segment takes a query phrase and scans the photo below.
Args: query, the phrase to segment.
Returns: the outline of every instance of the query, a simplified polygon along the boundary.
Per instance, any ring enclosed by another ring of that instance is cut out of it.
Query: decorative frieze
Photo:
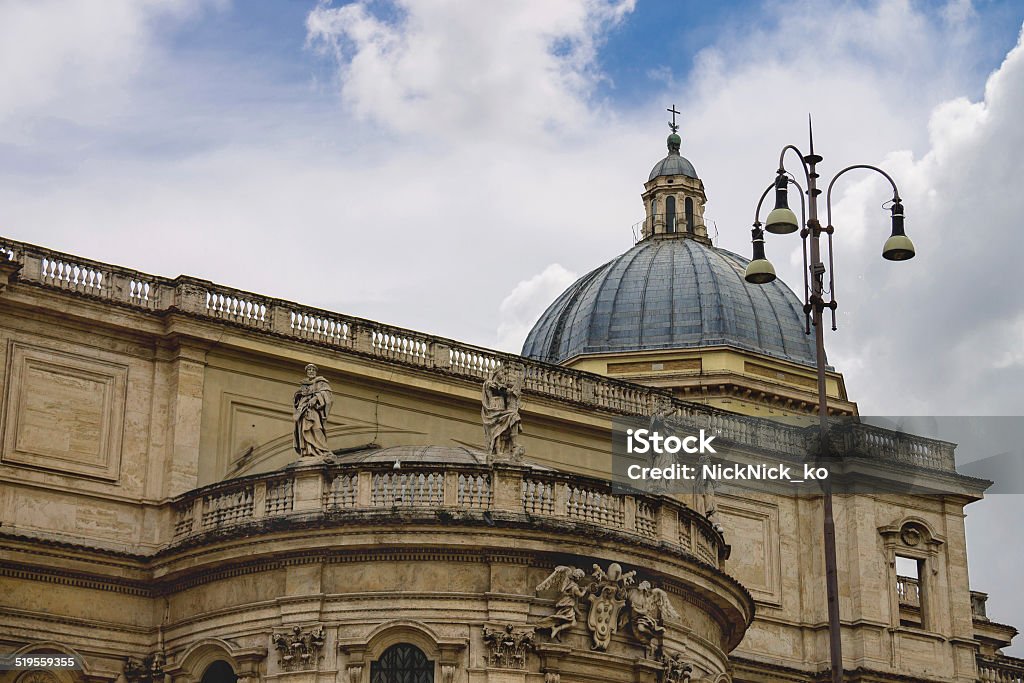
[[[486,658],[488,667],[516,669],[526,669],[526,652],[533,649],[535,645],[535,631],[533,627],[518,628],[512,624],[508,624],[503,628],[497,629],[484,625],[482,630],[484,641],[488,648]]]
[[[272,643],[278,652],[278,666],[284,670],[302,670],[314,668],[320,658],[325,639],[323,626],[318,626],[305,629],[296,625],[289,632],[272,634]]]

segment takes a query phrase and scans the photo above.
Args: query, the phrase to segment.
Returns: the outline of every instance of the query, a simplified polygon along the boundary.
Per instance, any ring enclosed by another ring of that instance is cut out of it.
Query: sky
[[[1024,244],[1024,125],[1024,49],[1020,42],[1024,5],[1012,1],[708,2],[693,0],[361,0],[353,2],[178,0],[0,0],[0,235],[169,277],[184,273],[243,289],[514,352],[539,314],[571,281],[628,249],[644,210],[639,197],[649,169],[664,155],[669,105],[679,108],[683,155],[692,161],[708,192],[706,215],[717,245],[747,256],[755,201],[771,181],[785,143],[806,149],[808,113],[824,178],[855,162],[881,165],[897,179],[918,258],[897,265],[878,258],[888,231],[887,186],[873,175],[849,173],[838,182],[832,196],[839,331],[828,335],[829,362],[844,373],[849,393],[865,415],[1022,415],[1024,409],[1024,302],[1013,283]],[[968,508],[972,588],[991,593],[990,616],[1023,626],[1024,598],[1017,589],[1024,548],[1006,543],[1007,529],[1024,526],[1024,499],[997,494]],[[801,282],[799,240],[769,235],[767,251],[784,281]]]

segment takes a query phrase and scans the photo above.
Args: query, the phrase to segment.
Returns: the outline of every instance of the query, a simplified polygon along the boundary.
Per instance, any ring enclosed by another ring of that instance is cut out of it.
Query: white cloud
[[[0,139],[23,139],[42,115],[70,121],[80,125],[100,116],[111,116],[130,96],[127,86],[145,65],[153,34],[160,30],[160,24],[187,15],[200,4],[199,0],[106,0],[101,4],[87,0],[9,0],[0,5],[0,125]]]
[[[398,131],[425,133],[446,138],[481,135],[525,137],[577,126],[588,117],[586,98],[600,77],[594,63],[602,34],[631,11],[636,0],[508,0],[472,3],[428,2],[371,2],[364,0],[337,7],[322,2],[307,18],[309,41],[337,58],[343,98],[358,118],[376,121]]]
[[[540,316],[556,297],[579,278],[577,274],[568,270],[558,263],[549,264],[542,272],[528,279],[520,281],[503,300],[499,308],[499,320],[497,336],[497,348],[518,354],[527,335]]]

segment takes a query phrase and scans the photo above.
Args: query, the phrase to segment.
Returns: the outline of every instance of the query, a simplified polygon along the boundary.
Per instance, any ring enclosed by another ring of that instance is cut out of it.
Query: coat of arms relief
[[[589,575],[577,567],[560,566],[536,588],[538,592],[553,590],[559,594],[554,613],[540,622],[536,627],[538,631],[547,630],[552,640],[560,640],[560,634],[577,623],[577,617],[586,612],[586,625],[592,639],[592,649],[602,651],[607,649],[613,635],[622,629],[628,629],[632,636],[643,645],[649,658],[654,658],[663,631],[665,617],[676,619],[680,616],[672,606],[667,593],[645,581],[636,584],[636,571],[624,572],[619,563],[611,563],[606,570],[595,564]]]

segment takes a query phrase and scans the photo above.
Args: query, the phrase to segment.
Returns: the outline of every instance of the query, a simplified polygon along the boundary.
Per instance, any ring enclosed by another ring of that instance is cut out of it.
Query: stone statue
[[[667,593],[659,588],[652,588],[649,581],[641,581],[637,587],[629,591],[628,600],[628,622],[635,638],[645,646],[649,658],[654,656],[657,644],[656,640],[664,631],[664,617],[679,619],[679,614],[672,606]]]
[[[306,377],[294,395],[294,448],[301,457],[327,457],[332,455],[326,436],[326,424],[333,402],[333,393],[327,380],[318,374],[316,365],[310,364],[305,367]]]
[[[538,592],[554,588],[561,594],[555,606],[555,612],[537,625],[536,630],[549,630],[551,639],[560,641],[559,635],[561,631],[571,628],[576,623],[580,600],[589,592],[580,585],[585,576],[585,572],[579,568],[567,566],[558,566],[551,575],[535,588]]]
[[[521,461],[524,449],[517,444],[517,438],[521,430],[521,420],[519,412],[524,378],[523,368],[503,364],[493,370],[483,384],[482,395],[482,417],[489,458],[504,460]]]
[[[715,479],[704,476],[703,470],[705,465],[711,466],[712,462],[709,453],[700,455],[697,463],[698,475],[694,481],[694,494],[696,509],[705,516],[717,531],[721,533],[724,529],[717,519],[716,492],[718,483]]]
[[[648,430],[652,433],[656,432],[665,437],[672,436],[675,430],[670,420],[678,411],[669,399],[661,398],[656,405],[653,413],[650,418]],[[652,466],[659,469],[670,468],[675,462],[675,455],[664,451],[653,455]],[[670,489],[668,480],[661,479],[650,482],[647,486],[648,490],[653,493],[666,493]]]

